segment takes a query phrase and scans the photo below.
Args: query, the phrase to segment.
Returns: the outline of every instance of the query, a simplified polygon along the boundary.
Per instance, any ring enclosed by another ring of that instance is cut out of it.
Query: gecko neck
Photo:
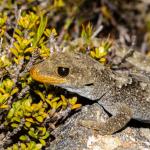
[[[104,95],[112,89],[115,85],[115,81],[111,76],[110,74],[113,72],[108,68],[109,69],[105,69],[103,70],[99,73],[95,73],[95,81],[93,90],[92,95],[93,95],[92,99],[94,100],[94,99],[98,100],[96,99],[101,99],[103,95]]]

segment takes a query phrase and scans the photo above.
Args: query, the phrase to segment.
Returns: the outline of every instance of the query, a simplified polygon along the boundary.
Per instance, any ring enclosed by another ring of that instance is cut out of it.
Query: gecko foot
[[[113,116],[109,118],[106,122],[102,123],[96,121],[88,120],[81,120],[80,119],[79,124],[82,126],[96,130],[102,135],[110,135],[116,132],[124,127],[125,127],[125,125],[129,122],[132,117],[132,113],[129,107],[123,104],[124,105],[120,104],[119,103],[116,115]]]

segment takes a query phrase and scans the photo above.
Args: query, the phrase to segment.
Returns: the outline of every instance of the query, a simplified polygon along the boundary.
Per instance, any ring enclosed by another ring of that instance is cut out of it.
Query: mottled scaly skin
[[[30,73],[33,78],[34,79],[40,82],[59,86],[69,91],[74,92],[91,100],[97,100],[112,116],[104,123],[99,123],[88,120],[83,120],[79,123],[90,128],[94,128],[95,130],[99,130],[100,133],[104,135],[113,133],[121,129],[129,122],[131,118],[139,120],[145,122],[150,123],[150,83],[149,78],[143,77],[134,76],[134,74],[121,73],[114,71],[107,67],[106,67],[90,57],[84,54],[79,53],[63,52],[58,52],[60,53],[55,53],[49,58],[41,63],[34,66],[31,69]],[[69,73],[67,76],[63,76],[59,75],[58,70],[59,67],[69,68]]]

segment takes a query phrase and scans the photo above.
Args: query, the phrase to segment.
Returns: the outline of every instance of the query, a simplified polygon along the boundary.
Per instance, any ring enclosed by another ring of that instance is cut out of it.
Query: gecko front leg
[[[89,120],[81,120],[80,119],[79,124],[88,128],[91,128],[98,131],[101,135],[109,135],[114,133],[121,129],[129,122],[132,117],[132,111],[127,105],[120,103],[116,105],[116,113],[105,122],[103,123],[98,122]]]

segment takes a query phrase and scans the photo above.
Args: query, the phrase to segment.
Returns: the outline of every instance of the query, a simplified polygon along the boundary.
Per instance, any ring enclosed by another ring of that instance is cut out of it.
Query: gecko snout
[[[42,83],[45,83],[54,85],[58,85],[66,82],[67,80],[65,78],[57,76],[58,75],[50,75],[45,72],[42,72],[38,67],[38,65],[33,66],[30,70],[30,74],[33,79]],[[68,74],[68,69],[66,70],[66,69],[62,71],[64,72],[61,72],[61,76],[64,75],[64,76]]]

